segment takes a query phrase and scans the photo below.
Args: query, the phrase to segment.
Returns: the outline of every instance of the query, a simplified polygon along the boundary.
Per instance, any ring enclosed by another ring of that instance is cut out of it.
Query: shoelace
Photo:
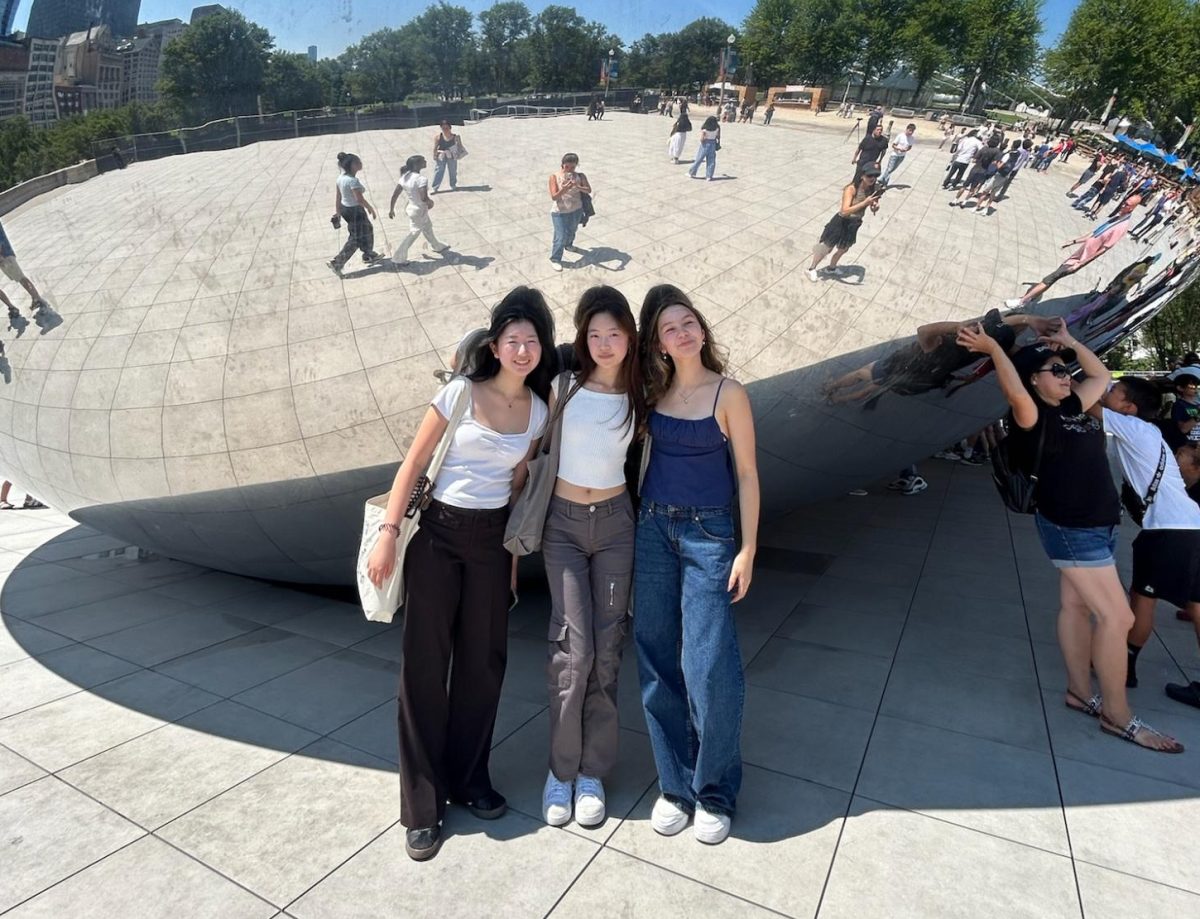
[[[558,781],[556,778],[548,791],[547,798],[551,804],[566,805],[570,803],[571,799],[571,788],[569,784]]]
[[[576,781],[577,794],[581,797],[586,796],[590,796],[598,798],[602,798],[602,784],[597,778],[581,776]]]

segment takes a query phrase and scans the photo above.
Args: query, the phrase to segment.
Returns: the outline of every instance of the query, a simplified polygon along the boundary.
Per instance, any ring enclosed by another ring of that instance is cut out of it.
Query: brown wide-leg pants
[[[618,740],[617,682],[624,639],[628,629],[628,606],[633,564],[635,521],[629,495],[594,504],[578,504],[554,496],[543,533],[543,551],[552,601],[547,665],[551,734],[550,769],[560,781],[571,782],[580,774],[603,778],[616,763]]]
[[[405,557],[406,600],[399,696],[399,730],[402,825],[408,828],[430,828],[442,819],[447,798],[469,802],[492,789],[488,765],[494,725],[506,663],[509,592],[512,557],[502,545],[508,509],[466,510],[435,502],[424,513]]]

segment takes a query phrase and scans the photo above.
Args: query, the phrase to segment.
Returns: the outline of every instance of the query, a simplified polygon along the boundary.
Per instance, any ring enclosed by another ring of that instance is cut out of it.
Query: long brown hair
[[[575,384],[564,399],[564,403],[590,378],[597,366],[591,355],[588,340],[590,321],[597,316],[606,314],[612,317],[628,338],[628,350],[617,375],[628,400],[628,407],[623,423],[628,430],[632,424],[634,431],[639,430],[646,413],[644,389],[636,323],[626,297],[618,289],[605,285],[598,285],[586,290],[582,295],[573,316],[577,334],[573,345],[579,368]]]
[[[664,354],[658,334],[657,324],[662,311],[671,306],[682,306],[694,315],[701,327],[704,340],[701,350],[701,363],[709,370],[724,375],[726,365],[722,350],[718,347],[709,324],[683,291],[671,284],[660,284],[650,289],[644,299],[639,318],[642,367],[646,388],[646,409],[653,408],[665,395],[673,380],[675,371],[672,360]]]

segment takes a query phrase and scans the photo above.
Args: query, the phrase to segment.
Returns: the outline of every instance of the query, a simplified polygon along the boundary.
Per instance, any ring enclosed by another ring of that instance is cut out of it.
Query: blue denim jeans
[[[431,187],[435,190],[439,189],[444,176],[448,167],[450,187],[453,189],[457,187],[457,159],[438,159],[435,163],[435,169]]]
[[[695,176],[701,162],[706,162],[706,178],[713,179],[716,163],[716,140],[706,140],[699,144],[694,162],[689,171],[690,176]]]
[[[554,231],[552,250],[549,260],[561,263],[564,247],[574,245],[575,237],[583,212],[582,208],[567,213],[551,212]]]
[[[728,507],[675,507],[644,500],[639,512],[635,543],[634,588],[634,629],[643,704],[662,795],[690,811],[698,802],[711,812],[733,815],[742,776],[740,740],[744,699],[744,679],[728,587],[735,546],[733,521]]]

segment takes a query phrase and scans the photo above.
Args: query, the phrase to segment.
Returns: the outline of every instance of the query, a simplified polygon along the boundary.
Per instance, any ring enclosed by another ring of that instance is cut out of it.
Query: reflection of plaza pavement
[[[406,859],[398,816],[394,699],[400,629],[369,624],[347,604],[139,554],[49,511],[0,514],[0,821],[5,838],[0,907],[14,916],[505,916],[1059,917],[1183,917],[1199,913],[1200,871],[1187,843],[1200,817],[1200,720],[1161,694],[1164,681],[1199,676],[1194,639],[1165,607],[1141,661],[1133,708],[1189,745],[1183,757],[1155,755],[1100,735],[1095,722],[1062,708],[1063,673],[1054,639],[1055,581],[1026,519],[1006,518],[984,471],[930,461],[928,493],[907,499],[873,486],[871,496],[816,504],[765,529],[752,593],[737,610],[748,684],[743,739],[745,779],[732,838],[718,848],[655,836],[648,823],[655,778],[637,695],[636,662],[628,650],[621,675],[622,753],[608,785],[609,819],[601,830],[547,829],[539,818],[548,740],[544,672],[547,600],[532,582],[511,622],[508,671],[494,740],[493,779],[513,805],[508,817],[484,824],[451,807],[446,844],[435,861],[419,865]]]

